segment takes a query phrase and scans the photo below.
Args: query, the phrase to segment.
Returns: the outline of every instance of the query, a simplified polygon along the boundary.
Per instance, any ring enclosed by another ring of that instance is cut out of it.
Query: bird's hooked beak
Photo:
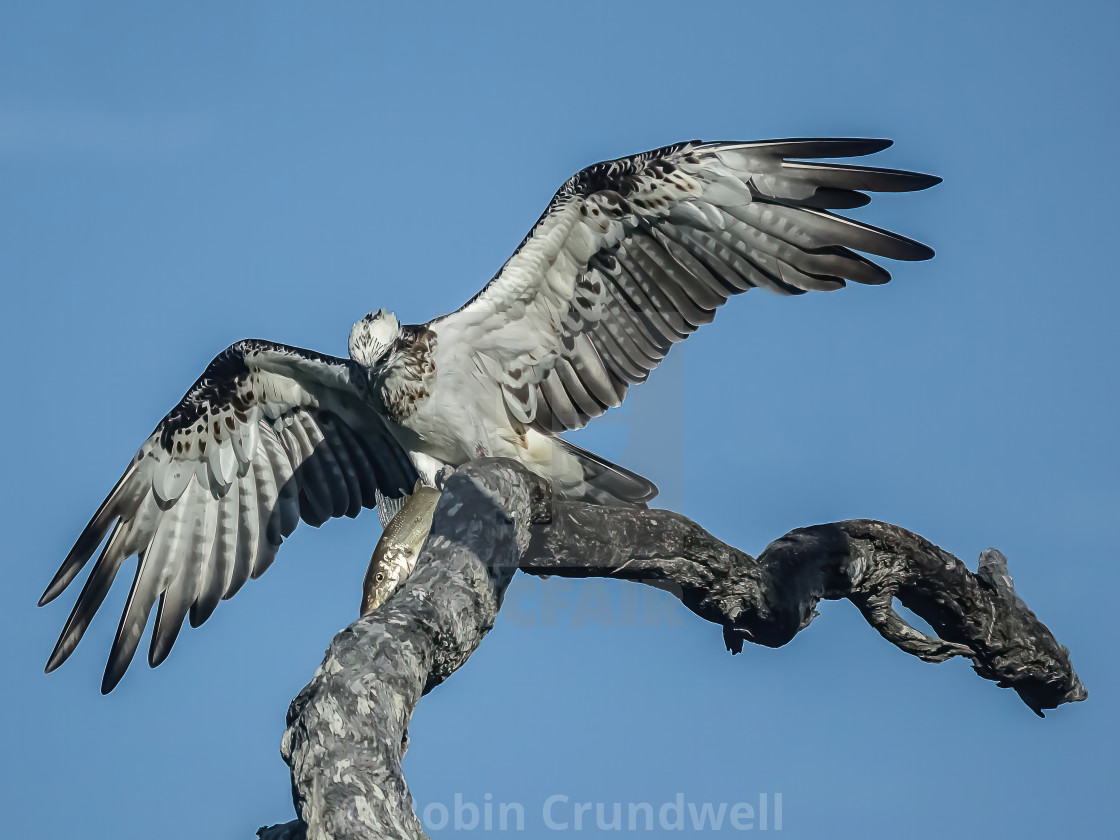
[[[377,359],[369,369],[369,376],[371,380],[375,379],[383,374],[392,360],[394,354],[391,347]]]
[[[366,316],[354,325],[351,331],[348,347],[351,358],[367,369],[371,377],[380,375],[393,359],[393,349],[400,333],[400,325],[394,314],[380,310]]]

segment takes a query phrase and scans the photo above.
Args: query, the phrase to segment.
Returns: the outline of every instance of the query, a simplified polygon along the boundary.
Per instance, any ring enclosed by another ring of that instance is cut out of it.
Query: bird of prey
[[[379,505],[385,523],[418,481],[437,487],[445,470],[486,455],[513,458],[546,478],[562,496],[609,505],[643,505],[657,493],[652,482],[559,438],[621,403],[630,385],[643,382],[674,345],[708,322],[728,297],[756,287],[787,295],[889,281],[889,272],[862,254],[901,260],[927,260],[934,252],[916,241],[833,213],[867,204],[866,192],[923,190],[941,180],[925,174],[824,161],[881,152],[891,141],[868,139],[790,139],[754,142],[685,142],[586,167],[563,184],[515,252],[485,287],[461,308],[422,325],[404,325],[384,310],[363,317],[350,331],[348,360],[261,340],[242,340],[220,353],[143,444],[81,534],[39,602],[56,599],[102,547],[46,667],[51,672],[72,654],[127,557],[139,558],[102,683],[103,693],[114,689],[134,656],[152,609],[159,602],[148,655],[153,668],[166,658],[185,618],[196,627],[247,581],[263,573],[300,520],[313,525]]]

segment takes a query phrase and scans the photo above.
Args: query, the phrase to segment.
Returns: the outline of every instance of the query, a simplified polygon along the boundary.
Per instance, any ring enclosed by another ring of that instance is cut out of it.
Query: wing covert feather
[[[841,158],[872,154],[892,145],[887,140],[844,138],[730,142],[686,142],[587,167],[562,185],[528,236],[489,284],[464,307],[427,325],[437,335],[435,364],[441,376],[483,372],[482,385],[500,390],[511,424],[552,434],[581,427],[621,401],[630,385],[644,381],[673,345],[710,321],[729,297],[757,286],[786,296],[842,288],[848,281],[869,284],[887,283],[890,273],[856,251],[897,260],[926,260],[934,254],[928,247],[903,236],[830,212],[863,206],[870,200],[864,191],[896,192],[926,189],[941,179],[914,172],[796,158]]]
[[[196,627],[248,580],[264,573],[301,518],[316,526],[337,515],[353,516],[375,504],[377,492],[394,499],[411,490],[416,478],[408,458],[366,396],[364,372],[352,362],[266,342],[244,340],[219,355],[171,413],[157,426],[76,542],[44,594],[41,604],[52,600],[73,581],[108,534],[108,538],[48,661],[47,670],[54,670],[73,652],[103,601],[123,561],[135,553],[139,558],[129,597],[114,640],[101,690],[108,692],[118,683],[134,656],[153,608],[157,611],[148,657],[153,668],[166,659],[186,618]]]

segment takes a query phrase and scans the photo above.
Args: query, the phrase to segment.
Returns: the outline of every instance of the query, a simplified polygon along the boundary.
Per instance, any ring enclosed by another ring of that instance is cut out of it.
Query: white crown
[[[400,323],[394,314],[381,309],[374,313],[370,313],[354,325],[351,331],[348,345],[350,358],[367,368],[372,367],[387,353],[395,342],[400,332]]]

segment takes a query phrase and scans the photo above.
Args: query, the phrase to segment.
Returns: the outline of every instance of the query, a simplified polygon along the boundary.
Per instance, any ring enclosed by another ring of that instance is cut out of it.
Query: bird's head
[[[384,364],[400,333],[400,324],[395,315],[382,309],[365,316],[352,327],[348,345],[350,358],[370,370]]]

